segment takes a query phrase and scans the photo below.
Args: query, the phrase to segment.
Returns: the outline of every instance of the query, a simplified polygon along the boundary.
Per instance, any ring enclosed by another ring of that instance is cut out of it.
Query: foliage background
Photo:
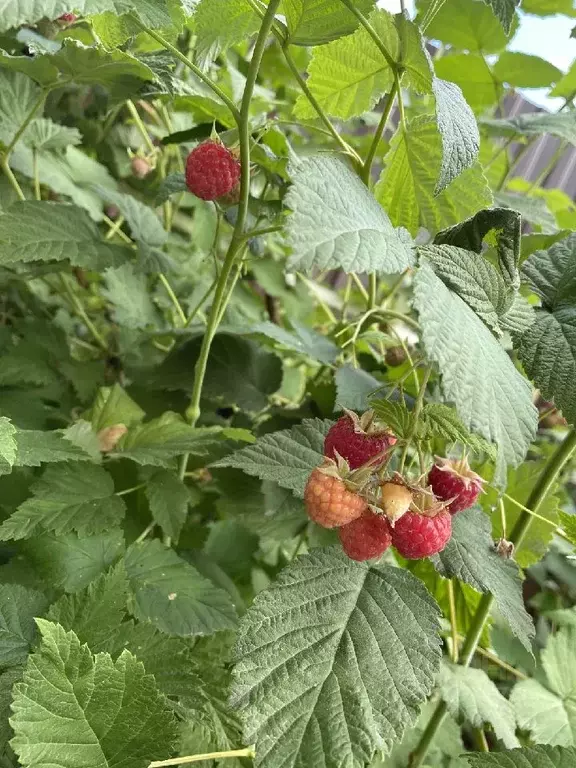
[[[574,762],[576,723],[573,465],[576,348],[574,274],[576,211],[570,196],[542,185],[567,147],[576,144],[576,71],[507,50],[518,21],[513,0],[445,0],[419,4],[416,20],[375,10],[371,1],[285,0],[281,6],[249,0],[78,0],[12,0],[0,8],[0,282],[0,670],[0,743],[3,766],[136,767],[189,755],[224,752],[202,764],[249,765],[255,744],[256,765],[394,768],[488,766],[566,767]],[[402,449],[396,458],[415,476],[438,454],[469,452],[474,465],[491,483],[481,505],[455,518],[453,541],[431,561],[407,564],[389,554],[377,565],[354,564],[338,553],[336,535],[309,524],[300,498],[309,472],[321,461],[323,436],[343,407],[362,411],[370,406],[396,430]],[[214,206],[187,194],[182,174],[187,151],[215,131],[240,153],[244,171],[239,197]],[[525,88],[542,88],[562,100],[557,111],[507,117],[505,101]],[[522,160],[543,134],[559,140],[558,151],[531,181],[521,176]],[[567,0],[529,0],[522,10],[538,17],[562,13],[568,37],[575,11]],[[497,555],[492,543],[504,536],[517,544],[513,561]],[[71,25],[56,20],[71,9],[80,15]]]

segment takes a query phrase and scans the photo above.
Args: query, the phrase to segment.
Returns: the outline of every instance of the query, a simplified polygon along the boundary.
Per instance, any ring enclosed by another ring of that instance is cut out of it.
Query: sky
[[[576,57],[576,39],[569,37],[571,29],[576,23],[576,19],[569,19],[565,16],[539,17],[527,14],[520,13],[520,22],[518,30],[509,46],[509,50],[527,53],[540,56],[549,61],[565,72]],[[551,99],[547,98],[545,89],[522,89],[524,96],[534,103],[552,109],[558,108],[563,103],[563,99]],[[378,5],[385,8],[394,13],[400,12],[400,0],[378,0]],[[414,0],[407,0],[407,7],[412,17],[414,14]]]

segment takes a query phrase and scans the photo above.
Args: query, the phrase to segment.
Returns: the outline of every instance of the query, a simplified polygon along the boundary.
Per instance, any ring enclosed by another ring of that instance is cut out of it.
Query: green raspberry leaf
[[[441,403],[426,403],[422,409],[419,422],[418,437],[422,440],[429,440],[440,438],[452,443],[461,443],[477,453],[486,453],[492,460],[496,460],[497,452],[496,447],[478,435],[472,433],[465,428],[454,409]],[[373,406],[378,413],[376,401]]]
[[[467,169],[473,166],[478,157],[480,145],[480,136],[478,126],[473,113],[463,96],[461,89],[455,84],[447,81],[434,78],[433,89],[436,102],[436,114],[438,131],[441,137],[442,149],[442,160],[439,177],[434,191],[437,196],[456,178]]]
[[[97,185],[96,189],[99,195],[108,203],[116,206],[129,224],[134,241],[143,243],[151,248],[161,248],[168,238],[168,234],[154,210],[131,195],[124,194]]]
[[[87,46],[76,40],[66,39],[57,53],[50,55],[40,55],[33,58],[25,56],[9,56],[5,54],[0,57],[0,67],[23,72],[43,86],[53,86],[60,79],[66,82],[73,81],[79,84],[97,84],[105,87],[113,101],[124,100],[140,89],[144,82],[154,80],[154,74],[150,68],[130,54],[119,50],[107,51],[102,45]]]
[[[330,115],[346,120],[360,115],[372,109],[384,93],[389,90],[393,82],[393,73],[382,53],[362,25],[352,34],[316,49],[308,69],[307,85],[322,108]],[[369,18],[374,29],[394,60],[398,59],[400,49],[398,34],[393,16],[382,8],[373,12]],[[299,119],[316,119],[316,113],[306,98],[302,95],[297,99],[294,111]]]
[[[251,37],[259,28],[260,18],[247,0],[199,0],[194,16],[195,30],[197,36],[196,49],[196,57],[198,63],[204,70],[226,49]]]
[[[402,439],[407,439],[411,432],[413,423],[412,414],[408,409],[404,401],[391,401],[383,399],[374,399],[370,401],[370,406],[374,411],[379,420],[386,425],[390,427],[396,436]],[[422,420],[424,415],[422,412],[421,418]]]
[[[405,68],[404,83],[413,90],[421,94],[428,94],[433,92],[434,71],[431,59],[421,32],[417,24],[410,20],[403,14],[397,14],[394,18],[397,27],[400,44],[400,64]]]
[[[118,15],[134,10],[144,23],[153,27],[170,27],[171,19],[165,0],[74,0],[73,7],[76,12],[85,16],[111,11]],[[0,21],[0,32],[4,32],[12,28],[25,24],[32,25],[48,15],[51,19],[55,19],[65,13],[70,11],[71,5],[70,0],[52,0],[48,9],[45,0],[8,0],[1,6]]]
[[[559,515],[560,523],[563,529],[570,540],[572,544],[576,545],[576,516],[572,514],[561,511],[560,510]],[[575,617],[576,620],[576,614]]]
[[[522,275],[530,284],[535,293],[541,298],[543,305],[547,310],[552,311],[563,306],[573,304],[576,300],[576,265],[574,257],[576,250],[576,234],[572,234],[566,238],[555,244],[547,251],[536,251],[525,261],[522,267]]]
[[[495,240],[499,263],[502,273],[507,282],[515,288],[519,288],[520,280],[518,267],[520,258],[521,224],[521,214],[509,208],[491,208],[480,211],[470,218],[437,234],[434,240],[434,244],[442,244],[455,246],[481,254],[484,242],[488,240],[487,236],[492,233]]]
[[[375,189],[376,198],[389,214],[394,225],[405,227],[413,236],[417,233],[420,226],[425,226],[431,233],[435,233],[468,217],[479,209],[491,204],[492,196],[480,166],[476,162],[456,178],[440,194],[436,194],[436,189],[443,165],[443,153],[442,140],[434,119],[428,116],[419,116],[408,123],[407,131],[398,130],[391,140],[389,151],[385,158],[385,167]]]
[[[542,300],[542,308],[536,310],[534,323],[515,339],[519,356],[529,377],[533,379],[545,398],[553,400],[570,423],[576,422],[576,307],[573,302],[576,297],[576,271],[574,267],[574,256],[576,252],[576,235],[571,235],[566,239],[554,245],[547,251],[537,251],[523,264],[523,273]]]
[[[370,761],[376,749],[388,751],[393,743],[400,740],[406,728],[414,722],[433,684],[440,660],[437,606],[420,581],[405,570],[353,562],[337,550],[324,549],[299,558],[279,574],[278,580],[267,590],[260,593],[242,620],[236,652],[232,701],[243,722],[245,742],[256,742],[256,766],[271,768],[310,765],[322,754],[325,768],[336,768],[344,763],[359,768]]]
[[[438,364],[442,375],[442,384],[447,400],[454,403],[464,426],[478,432],[485,438],[498,446],[501,477],[505,463],[516,465],[522,461],[535,434],[537,423],[537,412],[533,404],[530,385],[516,369],[505,351],[480,319],[460,297],[443,284],[428,264],[423,264],[417,274],[415,281],[415,303],[423,330],[423,340],[429,358]]]
[[[146,478],[145,491],[153,518],[161,528],[165,536],[170,537],[176,543],[186,519],[191,498],[189,489],[174,473],[163,469],[150,473]]]
[[[93,656],[86,645],[82,645],[75,634],[45,620],[38,620],[42,641],[40,647],[28,660],[22,682],[15,687],[12,723],[15,734],[11,744],[23,767],[52,764],[68,768],[93,768],[97,766],[114,766],[126,768],[145,768],[151,760],[169,755],[177,733],[175,720],[166,702],[157,689],[154,678],[146,673],[142,664],[127,650],[114,662],[108,654]]]
[[[301,354],[323,363],[328,364],[333,363],[340,353],[340,349],[326,336],[316,331],[298,323],[292,323],[294,330],[291,332],[274,323],[267,321],[256,324],[250,329],[251,333],[257,333],[262,334],[284,346]]]
[[[69,461],[88,461],[92,459],[90,453],[74,443],[71,439],[67,438],[67,431],[56,430],[52,431],[28,430],[18,430],[15,434],[16,445],[17,449],[14,466],[22,466],[37,467],[44,463],[51,463]]]
[[[475,507],[463,511],[454,516],[452,522],[452,538],[444,550],[439,554],[431,558],[435,568],[446,578],[456,577],[480,592],[493,595],[499,610],[514,634],[522,643],[527,650],[531,651],[531,641],[535,633],[533,622],[524,606],[522,591],[522,581],[518,567],[513,561],[505,559],[496,553],[490,520],[482,511]]]
[[[538,679],[529,679],[516,684],[509,699],[517,716],[519,726],[530,733],[538,743],[565,746],[573,745],[573,735],[576,728],[576,673],[576,629],[568,626],[550,637],[541,655],[541,667],[538,671]]]
[[[234,467],[260,479],[273,481],[282,487],[291,490],[298,496],[303,496],[305,486],[311,471],[322,463],[324,440],[332,422],[315,419],[306,419],[300,424],[291,429],[272,433],[259,438],[254,444],[234,453],[214,465],[218,467]]]
[[[89,644],[91,650],[95,653],[107,649],[107,645],[118,629],[125,616],[127,610],[128,582],[124,567],[121,563],[109,571],[102,574],[84,589],[73,595],[64,595],[48,609],[47,619],[62,626],[66,630],[73,630],[81,642]]]
[[[12,667],[25,661],[37,634],[35,618],[44,615],[48,602],[45,596],[38,592],[16,584],[1,584],[0,589],[0,668]]]
[[[84,210],[76,206],[65,203],[28,201],[14,203],[6,212],[0,214],[0,264],[35,261],[60,261],[68,258],[73,265],[94,268],[122,262],[129,252],[123,247],[109,244],[101,238],[95,224]]]
[[[103,387],[99,389],[88,417],[96,433],[103,429],[120,424],[130,427],[140,423],[146,414],[140,407],[126,392],[118,383],[111,387]]]
[[[516,721],[513,709],[509,702],[500,692],[495,684],[483,670],[464,667],[444,661],[441,667],[439,681],[440,694],[448,706],[449,711],[455,718],[462,717],[474,727],[481,728],[487,723],[493,726],[496,736],[509,748],[519,747],[520,743],[515,735]]]
[[[229,595],[216,587],[187,562],[179,557],[173,550],[166,548],[158,539],[133,544],[126,553],[125,564],[132,593],[131,610],[135,617],[143,621],[149,621],[166,634],[182,636],[211,634],[219,630],[232,629],[236,626],[236,614]]]
[[[282,7],[287,21],[290,40],[290,44],[308,46],[321,45],[350,34],[357,28],[359,23],[355,16],[346,8],[340,0],[284,0]],[[364,15],[368,15],[374,6],[375,0],[358,0],[357,7]]]
[[[562,78],[558,80],[555,86],[550,93],[550,97],[555,97],[570,98],[572,93],[576,90],[576,62],[573,62],[567,73]]]
[[[546,112],[524,113],[512,118],[491,119],[485,118],[480,122],[494,135],[511,137],[519,134],[526,137],[537,136],[546,133],[566,141],[572,144],[576,144],[576,114],[569,112],[550,113]]]
[[[510,32],[515,15],[516,8],[519,4],[519,0],[483,0],[492,10],[497,18],[499,19],[506,34]]]
[[[124,542],[121,529],[117,528],[111,531],[91,536],[79,536],[73,533],[62,536],[46,533],[25,542],[23,548],[26,557],[42,577],[57,589],[73,593],[85,588],[116,561],[124,549]]]
[[[399,236],[387,216],[349,165],[335,156],[318,155],[308,158],[296,165],[292,172],[293,184],[286,197],[286,204],[292,211],[287,224],[288,242],[292,249],[290,264],[293,268],[307,270],[341,268],[345,271],[397,273],[412,265],[414,258],[409,244]]]
[[[421,0],[417,6],[423,10],[423,27],[428,38],[441,41],[458,50],[464,50],[472,52],[496,53],[505,48],[509,37],[504,31],[501,24],[489,5],[482,2],[470,2],[470,0],[446,0],[440,4],[434,0]],[[431,20],[427,23],[427,14],[431,11],[436,11]]]
[[[274,393],[280,388],[282,381],[282,364],[280,358],[254,342],[231,332],[222,332],[217,334],[212,344],[208,361],[203,390],[204,395],[227,405],[236,405],[247,411],[261,411],[269,405],[268,396]],[[165,360],[154,376],[153,382],[158,388],[173,389],[181,389],[189,393],[192,389],[193,379],[190,373],[199,357],[202,339],[200,332],[194,339],[177,347]]]
[[[112,478],[104,469],[96,465],[76,462],[56,465],[48,468],[42,477],[32,488],[32,497],[23,502],[18,508],[0,527],[0,540],[5,540],[28,538],[44,529],[58,534],[62,534],[74,531],[84,536],[102,532],[119,525],[125,513],[125,505],[122,499],[114,495],[114,486]]]
[[[499,324],[499,315],[507,309],[510,303],[509,293],[504,280],[497,270],[483,255],[454,246],[444,245],[433,245],[420,248],[419,252],[431,263],[437,276],[441,278],[448,288],[462,298],[483,322],[497,335],[501,335]]]
[[[126,263],[119,267],[112,269],[107,269],[104,275],[106,286],[102,293],[113,306],[114,318],[119,325],[132,329],[157,328],[161,323],[161,319],[148,290],[148,282],[145,275],[136,271],[132,263]]]
[[[525,88],[539,88],[550,87],[554,82],[558,82],[562,76],[562,72],[552,64],[540,57],[512,51],[504,51],[499,57],[493,68],[494,74],[501,82],[505,82],[514,87]]]
[[[15,437],[17,430],[6,417],[0,417],[0,475],[6,474],[10,474],[16,459],[17,453],[17,445]]]
[[[203,458],[208,462],[222,456],[221,449],[226,453],[228,445],[226,438],[226,431],[218,427],[194,428],[187,424],[178,416],[170,412],[166,412],[160,417],[141,425],[134,425],[118,443],[112,455],[117,458],[129,458],[139,464],[174,469],[176,458],[186,453]]]
[[[466,101],[475,112],[482,112],[500,98],[503,88],[494,77],[487,61],[483,56],[472,53],[450,53],[435,61],[435,70],[438,77],[456,84],[461,90]]]
[[[364,411],[368,409],[368,401],[370,397],[378,393],[383,387],[382,383],[369,373],[360,368],[355,368],[349,364],[338,368],[335,375],[336,393],[336,406],[338,410],[345,408],[352,410]]]
[[[576,748],[572,747],[563,748],[538,745],[534,747],[519,749],[490,754],[474,754],[466,755],[470,768],[572,768],[576,760]]]
[[[557,484],[552,484],[543,498],[538,508],[538,514],[550,523],[534,518],[520,546],[516,548],[514,555],[516,561],[523,569],[533,565],[545,556],[554,537],[555,528],[558,524],[559,490]],[[506,493],[513,499],[526,506],[532,491],[545,466],[545,461],[525,461],[521,466],[509,469],[506,484]],[[520,516],[524,514],[520,508],[504,497],[503,500],[508,530],[512,530]],[[487,513],[498,507],[499,495],[496,489],[488,488],[480,498],[483,507]],[[495,514],[493,530],[494,536],[498,538],[503,535],[500,516]]]

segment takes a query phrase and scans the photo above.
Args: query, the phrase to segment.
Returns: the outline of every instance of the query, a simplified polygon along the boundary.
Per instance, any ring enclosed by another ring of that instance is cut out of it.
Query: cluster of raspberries
[[[372,411],[360,417],[349,411],[330,428],[324,443],[325,462],[310,474],[304,496],[308,516],[316,523],[326,528],[337,528],[344,552],[353,560],[364,561],[381,556],[391,544],[406,559],[426,558],[443,550],[452,535],[452,515],[473,505],[482,490],[482,479],[470,469],[467,460],[436,459],[425,480],[411,486],[398,472],[386,478],[386,470],[396,438],[390,430],[376,426]]]

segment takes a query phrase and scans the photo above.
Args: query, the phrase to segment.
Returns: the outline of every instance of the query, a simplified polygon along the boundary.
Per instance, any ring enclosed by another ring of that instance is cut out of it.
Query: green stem
[[[282,49],[286,62],[298,84],[300,88],[317,114],[319,118],[330,134],[346,154],[350,155],[360,166],[362,163],[361,158],[351,146],[340,136],[330,120],[302,77],[297,67],[288,50],[288,44],[282,42]]]
[[[457,620],[457,616],[455,596],[454,579],[449,579],[447,584],[448,590],[450,617],[452,644],[452,662],[457,664],[459,656],[459,637]]]
[[[33,174],[34,196],[36,201],[41,201],[41,192],[39,176],[38,161],[38,152],[35,146],[32,151],[33,170]]]
[[[505,172],[497,186],[497,191],[501,191],[504,187],[514,171],[518,166],[521,160],[532,147],[538,136],[536,136],[523,145]]]
[[[138,129],[147,148],[152,155],[156,154],[156,149],[144,124],[134,104],[131,100],[127,100],[126,105]]]
[[[187,317],[177,297],[168,280],[164,274],[160,272],[158,276],[175,309],[183,327],[187,326]]]
[[[243,237],[249,202],[250,178],[250,105],[267,38],[270,32],[280,0],[270,0],[260,28],[248,70],[240,111],[238,128],[239,132],[241,170],[240,191],[240,201],[233,234],[218,281],[199,355],[195,368],[194,385],[190,404],[186,412],[187,419],[193,427],[200,416],[200,401],[211,345],[217,329],[228,282],[238,254],[243,244]]]
[[[372,166],[376,153],[384,132],[394,104],[398,90],[398,80],[395,79],[394,85],[388,96],[380,121],[376,130],[370,147],[363,164],[361,176],[366,185],[369,186]]]
[[[252,758],[256,756],[253,748],[245,748],[243,749],[208,753],[170,759],[168,760],[151,762],[147,768],[167,768],[170,766],[177,766],[207,760],[213,760],[236,757],[239,758],[243,757]]]
[[[559,145],[548,163],[531,183],[525,194],[527,194],[533,190],[536,186],[540,186],[554,169],[565,151],[568,144],[566,141],[561,141]]]
[[[535,511],[540,507],[565,465],[576,449],[576,427],[573,427],[562,443],[548,461],[537,481],[527,501],[527,507]],[[461,650],[460,665],[469,666],[478,646],[486,621],[490,613],[494,599],[492,595],[488,593],[483,595],[480,601],[464,643]],[[447,709],[445,702],[441,701],[434,712],[416,748],[412,754],[409,764],[410,768],[421,768],[430,745],[444,719]],[[531,523],[531,515],[523,510],[510,534],[510,541],[518,548],[522,543]]]
[[[145,486],[145,483],[139,483],[141,484],[119,491],[115,492],[116,497],[117,496],[123,496],[135,492],[139,490]]]
[[[376,308],[377,303],[378,287],[378,277],[376,272],[369,274],[369,290],[368,307],[370,310]]]
[[[268,234],[277,232],[282,231],[283,227],[282,225],[278,225],[274,226],[270,226],[265,228],[252,230],[242,235],[242,240],[248,240]]]
[[[401,458],[399,471],[402,473],[404,467],[408,449],[413,440],[417,430],[419,417],[423,406],[428,381],[432,372],[432,366],[428,365],[424,373],[417,396],[412,415],[412,423],[410,431],[405,442]]]
[[[473,728],[473,736],[477,746],[477,751],[487,753],[490,751],[489,748],[485,733],[483,728]]]
[[[335,129],[330,120],[308,87],[305,80],[301,75],[289,51],[289,41],[275,23],[272,27],[272,31],[279,43],[287,64],[302,91],[326,128],[329,135],[336,141],[346,154],[350,155],[357,163],[361,163],[361,159],[352,147],[345,142]],[[252,9],[263,19],[265,15],[265,8],[260,5],[256,0],[247,0]]]
[[[32,107],[30,111],[18,129],[2,154],[0,165],[20,200],[25,201],[25,196],[20,186],[9,165],[9,160],[12,152],[17,143],[24,133],[28,126],[44,103],[46,96],[46,91],[42,90],[40,95]]]
[[[61,284],[66,294],[79,317],[81,318],[98,345],[104,352],[108,353],[108,347],[106,342],[88,316],[81,302],[71,289],[65,277],[61,273],[59,274]]]
[[[130,20],[161,45],[193,72],[195,76],[211,89],[228,108],[238,126],[241,121],[241,116],[239,111],[231,99],[206,75],[177,48],[159,34],[142,23],[136,15],[129,14]]]

